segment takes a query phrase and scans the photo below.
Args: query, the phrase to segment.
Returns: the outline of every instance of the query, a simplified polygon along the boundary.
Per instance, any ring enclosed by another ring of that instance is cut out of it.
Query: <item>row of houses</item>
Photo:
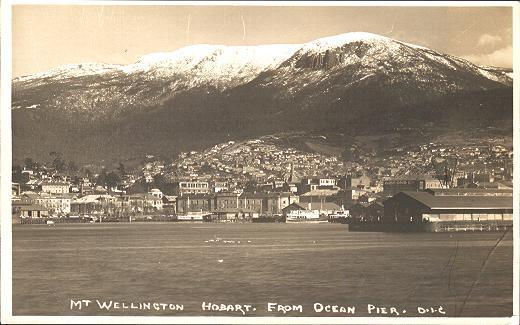
[[[447,227],[465,229],[479,227],[494,230],[512,226],[513,212],[513,202],[512,191],[508,189],[430,189],[423,191],[406,191],[400,192],[383,201],[361,202],[349,207],[350,215],[354,224],[397,225],[428,225],[437,230]],[[196,194],[177,198],[177,208],[184,209],[178,215],[179,219],[202,220],[207,217],[216,220],[251,220],[262,215],[280,215],[306,219],[314,219],[324,215],[334,214],[344,209],[333,202],[301,202],[300,198],[290,193],[224,193],[218,196]],[[144,212],[142,203],[147,199],[152,201],[161,202],[166,197],[155,191],[144,195],[117,197],[102,195],[81,197],[74,201],[71,209],[74,213],[85,214],[102,213],[106,215],[124,211],[129,212]],[[12,203],[15,210],[21,217],[44,217],[49,215],[49,208],[27,200]]]
[[[194,212],[210,212],[215,210],[219,210],[223,211],[227,209],[241,209],[264,215],[281,215],[284,208],[295,202],[299,202],[299,197],[291,192],[276,192],[268,193],[246,192],[221,192],[214,195],[210,194],[189,194],[177,197],[177,213],[182,215]]]
[[[90,194],[81,196],[73,193],[55,193],[57,194],[26,192],[12,198],[13,213],[26,217],[36,216],[40,217],[49,216],[81,215],[98,213],[108,215],[128,213],[150,213],[158,211],[164,211],[171,214],[175,213],[176,208],[175,201],[175,197],[163,195],[159,190],[154,189],[147,193],[143,193],[128,195]]]
[[[128,213],[147,213],[158,212],[183,215],[193,213],[198,213],[239,209],[261,215],[283,215],[283,209],[292,204],[300,201],[300,197],[290,192],[275,192],[267,193],[245,192],[233,192],[229,191],[212,194],[199,193],[182,195],[178,197],[165,195],[158,189],[153,189],[147,193],[124,195],[94,194],[79,196],[71,193],[63,194],[35,193],[27,192],[13,198],[13,205],[14,209],[30,206],[38,206],[42,208],[40,214],[49,215],[65,215],[101,213],[107,214]],[[303,196],[303,201],[314,200],[319,203],[318,198],[311,196]]]

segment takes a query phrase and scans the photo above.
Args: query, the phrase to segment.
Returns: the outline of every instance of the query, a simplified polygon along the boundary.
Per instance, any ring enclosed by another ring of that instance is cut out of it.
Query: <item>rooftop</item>
[[[43,181],[42,186],[68,186],[71,184],[64,182],[44,182]]]
[[[424,180],[432,181],[437,180],[431,175],[414,174],[412,175],[405,175],[390,179],[385,180],[385,182],[400,181],[426,181]]]
[[[339,189],[315,189],[302,194],[301,196],[330,196],[335,195],[338,193]]]
[[[48,211],[48,208],[44,207],[40,205],[30,204],[28,205],[24,204],[22,205],[13,205],[13,207],[15,207],[22,211]]]
[[[426,192],[413,192],[408,191],[397,193],[394,197],[405,195],[415,200],[432,209],[513,209],[513,199],[509,196],[459,196],[455,195],[451,196],[447,195],[439,196],[435,196]]]
[[[212,194],[202,193],[186,193],[177,197],[177,200],[187,199],[189,198],[190,200],[195,199],[212,199],[213,197],[213,195]]]
[[[295,208],[301,210],[331,210],[337,211],[341,210],[341,207],[335,203],[331,202],[326,202],[320,203],[322,202],[306,203],[295,202],[283,209],[284,210],[294,210]],[[309,205],[310,205],[310,209],[309,209]]]
[[[245,192],[241,194],[239,198],[242,199],[262,199],[267,197],[267,195],[266,193],[258,192]]]
[[[463,196],[471,196],[488,195],[486,196],[501,195],[512,196],[513,192],[512,189],[485,188],[452,188],[448,189],[427,189],[426,191],[436,196],[440,195]]]
[[[103,200],[107,200],[114,199],[114,197],[110,195],[99,195],[92,194],[94,195],[86,195],[75,200],[74,203],[95,203],[99,202]]]
[[[214,213],[252,213],[256,212],[254,210],[239,208],[221,208],[211,211]]]

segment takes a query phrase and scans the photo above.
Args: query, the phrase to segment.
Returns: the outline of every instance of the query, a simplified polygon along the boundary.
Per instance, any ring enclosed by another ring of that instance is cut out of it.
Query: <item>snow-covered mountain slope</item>
[[[185,47],[173,52],[148,54],[141,58],[136,63],[128,65],[88,64],[72,64],[58,67],[47,72],[13,79],[13,109],[36,108],[60,109],[91,114],[94,119],[98,116],[113,116],[125,111],[139,111],[161,103],[191,89],[197,89],[207,92],[221,92],[252,80],[263,71],[275,68],[294,53],[298,47],[294,45],[276,44],[278,45],[246,46],[198,45]]]
[[[59,66],[48,71],[25,76],[14,78],[13,84],[33,82],[43,82],[58,81],[64,79],[77,77],[97,75],[116,72],[123,68],[125,66],[111,64],[97,63],[81,63],[79,64],[68,64]]]
[[[158,78],[168,78],[180,74],[190,76],[191,86],[211,85],[221,90],[249,81],[264,70],[274,68],[293,54],[297,47],[296,45],[279,45],[245,46],[199,45],[185,47],[170,53],[157,53],[144,56],[137,63],[123,67],[122,71],[129,73],[147,73]]]
[[[125,110],[142,110],[168,101],[180,94],[193,89],[206,93],[221,92],[243,85],[265,76],[272,76],[258,82],[264,86],[273,85],[278,88],[287,87],[277,91],[290,96],[318,87],[331,77],[348,72],[345,80],[335,80],[331,87],[354,87],[360,82],[384,76],[391,82],[399,82],[400,78],[415,80],[417,87],[438,88],[444,93],[475,87],[479,89],[493,88],[496,82],[510,87],[512,81],[507,71],[473,65],[469,62],[422,47],[398,41],[372,33],[354,32],[319,39],[302,45],[289,45],[285,44],[249,46],[197,45],[185,47],[173,52],[148,54],[133,64],[127,65],[96,64],[92,63],[65,65],[44,73],[13,79],[14,99],[13,108],[35,108],[62,109],[104,115],[116,115]],[[476,75],[484,81],[471,86],[466,79],[474,79]]]
[[[303,45],[283,66],[291,68],[321,70],[327,70],[329,74],[331,69],[338,67],[342,69],[357,65],[362,70],[369,71],[366,75],[376,73],[382,73],[391,74],[397,72],[396,70],[412,72],[418,75],[425,73],[437,74],[441,75],[447,71],[459,73],[464,72],[481,75],[491,80],[507,85],[511,85],[512,81],[509,75],[502,69],[487,67],[480,67],[460,58],[437,52],[427,48],[395,40],[375,34],[360,32],[354,32],[319,39]]]
[[[25,153],[35,150],[47,150],[46,143],[35,144],[31,139],[49,139],[50,144],[66,139],[65,147],[76,147],[91,137],[97,137],[96,143],[110,139],[106,154],[110,155],[130,145],[145,149],[151,146],[166,150],[195,141],[209,142],[232,133],[247,136],[298,129],[366,130],[391,128],[404,123],[405,119],[416,125],[448,119],[452,122],[461,120],[469,110],[476,127],[497,120],[512,119],[509,102],[512,97],[511,69],[478,66],[462,59],[419,46],[368,33],[346,33],[296,45],[234,46],[210,45],[193,45],[173,52],[149,54],[129,65],[83,64],[60,67],[45,73],[13,79],[13,138],[23,144]],[[63,133],[49,134],[49,130]]]
[[[414,115],[431,116],[429,112],[423,112],[424,103],[437,100],[445,96],[511,87],[512,81],[506,69],[477,66],[465,60],[431,50],[370,33],[349,33],[320,39],[303,45],[288,59],[275,69],[266,70],[250,82],[227,91],[226,107],[241,107],[243,113],[256,123],[250,127],[265,124],[258,122],[268,115],[276,116],[277,124],[298,125],[302,127],[331,126],[340,128],[350,125],[362,116],[365,121],[373,117],[379,117],[392,113],[397,120],[395,113],[405,107],[416,107]],[[266,120],[266,126],[273,125]]]
[[[45,82],[57,81],[77,77],[96,76],[113,74],[123,76],[130,76],[145,75],[151,81],[161,79],[169,79],[182,76],[189,80],[185,86],[191,87],[202,86],[212,86],[220,90],[226,89],[251,80],[264,70],[274,68],[294,53],[298,45],[277,44],[273,45],[247,46],[197,45],[184,47],[174,52],[154,53],[143,56],[136,63],[128,65],[121,65],[88,63],[63,65],[45,72],[13,79],[14,84],[40,81]]]

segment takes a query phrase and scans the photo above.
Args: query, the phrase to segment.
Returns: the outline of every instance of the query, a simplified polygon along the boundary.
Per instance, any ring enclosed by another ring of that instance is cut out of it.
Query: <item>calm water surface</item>
[[[201,303],[252,305],[248,316],[378,316],[367,312],[368,304],[385,307],[395,306],[401,316],[419,316],[417,307],[433,307],[436,312],[432,316],[510,316],[512,312],[512,234],[495,233],[409,234],[348,232],[343,224],[228,224],[203,223],[111,224],[13,225],[13,315],[95,315],[242,316],[240,311],[203,311]],[[136,305],[145,302],[183,305],[183,310],[100,309],[96,302],[117,302]],[[356,307],[355,314],[315,312],[314,303]],[[302,311],[268,311],[267,303],[302,306]],[[93,301],[88,307],[71,309],[70,300],[87,299]],[[446,314],[439,314],[439,305]]]

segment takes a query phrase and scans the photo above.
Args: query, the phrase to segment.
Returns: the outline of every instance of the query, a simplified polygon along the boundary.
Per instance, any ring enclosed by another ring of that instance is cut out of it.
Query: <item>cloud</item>
[[[513,60],[513,49],[511,45],[496,50],[491,53],[487,54],[474,54],[465,56],[464,58],[474,63],[479,65],[492,66],[499,67],[512,68]]]
[[[496,45],[496,44],[501,42],[502,40],[501,36],[496,35],[484,34],[479,37],[477,45],[480,47],[485,46],[491,46]]]

